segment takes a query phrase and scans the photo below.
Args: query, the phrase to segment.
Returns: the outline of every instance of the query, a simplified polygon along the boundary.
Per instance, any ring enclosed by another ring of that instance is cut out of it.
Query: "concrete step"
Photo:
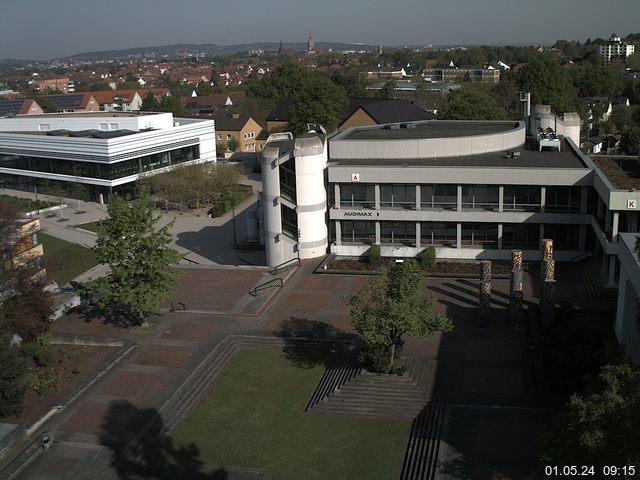
[[[439,404],[429,404],[413,421],[412,428],[406,452],[401,475],[401,480],[436,479],[438,467],[440,444],[443,433],[446,427],[446,421],[448,413],[447,407]]]

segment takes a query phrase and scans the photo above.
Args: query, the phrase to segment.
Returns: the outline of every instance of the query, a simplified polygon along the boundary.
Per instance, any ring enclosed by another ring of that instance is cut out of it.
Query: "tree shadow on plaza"
[[[177,479],[202,480],[225,480],[229,478],[228,471],[222,468],[207,471],[199,457],[200,451],[196,445],[176,446],[167,434],[163,419],[156,409],[140,409],[126,400],[119,400],[111,403],[103,421],[100,441],[111,449],[111,465],[120,479],[132,479],[130,478],[169,480]]]
[[[345,332],[323,322],[294,317],[291,317],[282,321],[279,326],[279,330],[274,331],[273,335],[285,339],[283,350],[287,359],[291,361],[297,368],[312,368],[319,365],[328,366],[337,352],[342,351],[349,346],[360,346],[360,338],[356,334]]]
[[[74,308],[72,312],[78,314],[85,323],[90,323],[94,321],[99,321],[106,325],[110,325],[116,328],[126,329],[142,325],[140,317],[134,314],[125,306],[114,304],[102,307],[92,303],[87,303]],[[149,316],[155,316],[158,314],[151,312],[145,313],[145,321],[148,322]]]

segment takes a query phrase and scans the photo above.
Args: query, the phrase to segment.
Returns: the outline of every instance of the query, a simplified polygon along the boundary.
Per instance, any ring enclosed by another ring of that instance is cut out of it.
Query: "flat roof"
[[[329,164],[335,165],[380,166],[456,167],[492,167],[515,168],[565,168],[576,169],[589,168],[564,138],[561,144],[561,151],[549,150],[538,151],[535,141],[531,140],[514,150],[520,152],[520,157],[509,158],[506,151],[464,156],[433,158],[402,158],[380,159],[346,159],[332,158],[329,152]]]
[[[616,189],[640,189],[640,159],[635,156],[614,157],[604,156],[593,156],[591,157],[599,168]]]
[[[519,128],[519,123],[514,121],[496,122],[489,122],[485,121],[477,122],[451,121],[436,120],[409,124],[416,127],[407,129],[405,124],[400,123],[400,128],[393,128],[391,124],[374,127],[369,126],[361,129],[356,128],[335,140],[382,140],[405,139],[419,139],[450,138],[503,133]]]
[[[30,115],[15,117],[10,118],[13,119],[50,118],[59,117],[63,118],[80,117],[133,117],[153,115],[158,115],[165,112],[114,112],[98,111],[96,112],[77,112],[57,113],[53,113]]]

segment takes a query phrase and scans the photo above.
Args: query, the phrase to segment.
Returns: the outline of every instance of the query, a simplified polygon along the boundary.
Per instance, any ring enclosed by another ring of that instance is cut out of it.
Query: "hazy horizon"
[[[162,0],[113,1],[98,4],[77,0],[65,0],[63,9],[55,2],[44,4],[37,0],[5,0],[0,21],[0,58],[44,60],[64,57],[87,52],[152,47],[176,44],[208,44],[227,45],[272,42],[298,43],[306,41],[310,30],[315,42],[332,42],[389,46],[418,45],[506,45],[551,44],[560,39],[585,42],[588,38],[607,38],[614,32],[622,36],[639,31],[640,3],[636,0],[617,0],[605,6],[595,0],[555,2],[550,0],[532,2],[497,0],[436,2],[429,0],[403,0],[394,3],[377,0],[343,2],[327,0],[322,4],[289,0],[272,0],[268,3],[252,0],[217,7],[207,0],[184,0],[179,3]]]

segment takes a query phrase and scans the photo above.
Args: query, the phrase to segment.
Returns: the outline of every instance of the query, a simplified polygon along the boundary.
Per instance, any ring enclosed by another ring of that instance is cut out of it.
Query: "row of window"
[[[540,240],[540,224],[503,224],[502,231],[502,249],[538,249]],[[476,223],[461,223],[461,246],[465,248],[498,249],[498,224]],[[456,248],[457,244],[457,224],[453,222],[420,222],[420,246],[433,245]],[[416,222],[407,222],[380,221],[380,244],[416,246]],[[375,242],[375,221],[340,221],[342,244],[371,244]],[[544,236],[553,239],[555,248],[561,250],[578,250],[579,225],[556,225],[546,224],[544,228]]]
[[[112,180],[153,170],[181,163],[199,158],[199,145],[193,145],[155,154],[148,155],[111,164],[47,158],[4,154],[0,154],[0,167],[81,177]]]
[[[503,210],[539,211],[541,206],[541,186],[513,186],[505,185],[503,192]],[[499,187],[495,185],[463,185],[461,201],[462,209],[469,209],[497,211],[499,207]],[[448,209],[455,210],[458,204],[458,186],[450,184],[435,184],[431,185],[420,185],[420,208]],[[416,184],[380,184],[380,208],[416,209]],[[545,211],[580,212],[581,187],[563,187],[546,187],[545,198]],[[352,207],[375,208],[375,186],[371,184],[340,184],[340,208]]]

